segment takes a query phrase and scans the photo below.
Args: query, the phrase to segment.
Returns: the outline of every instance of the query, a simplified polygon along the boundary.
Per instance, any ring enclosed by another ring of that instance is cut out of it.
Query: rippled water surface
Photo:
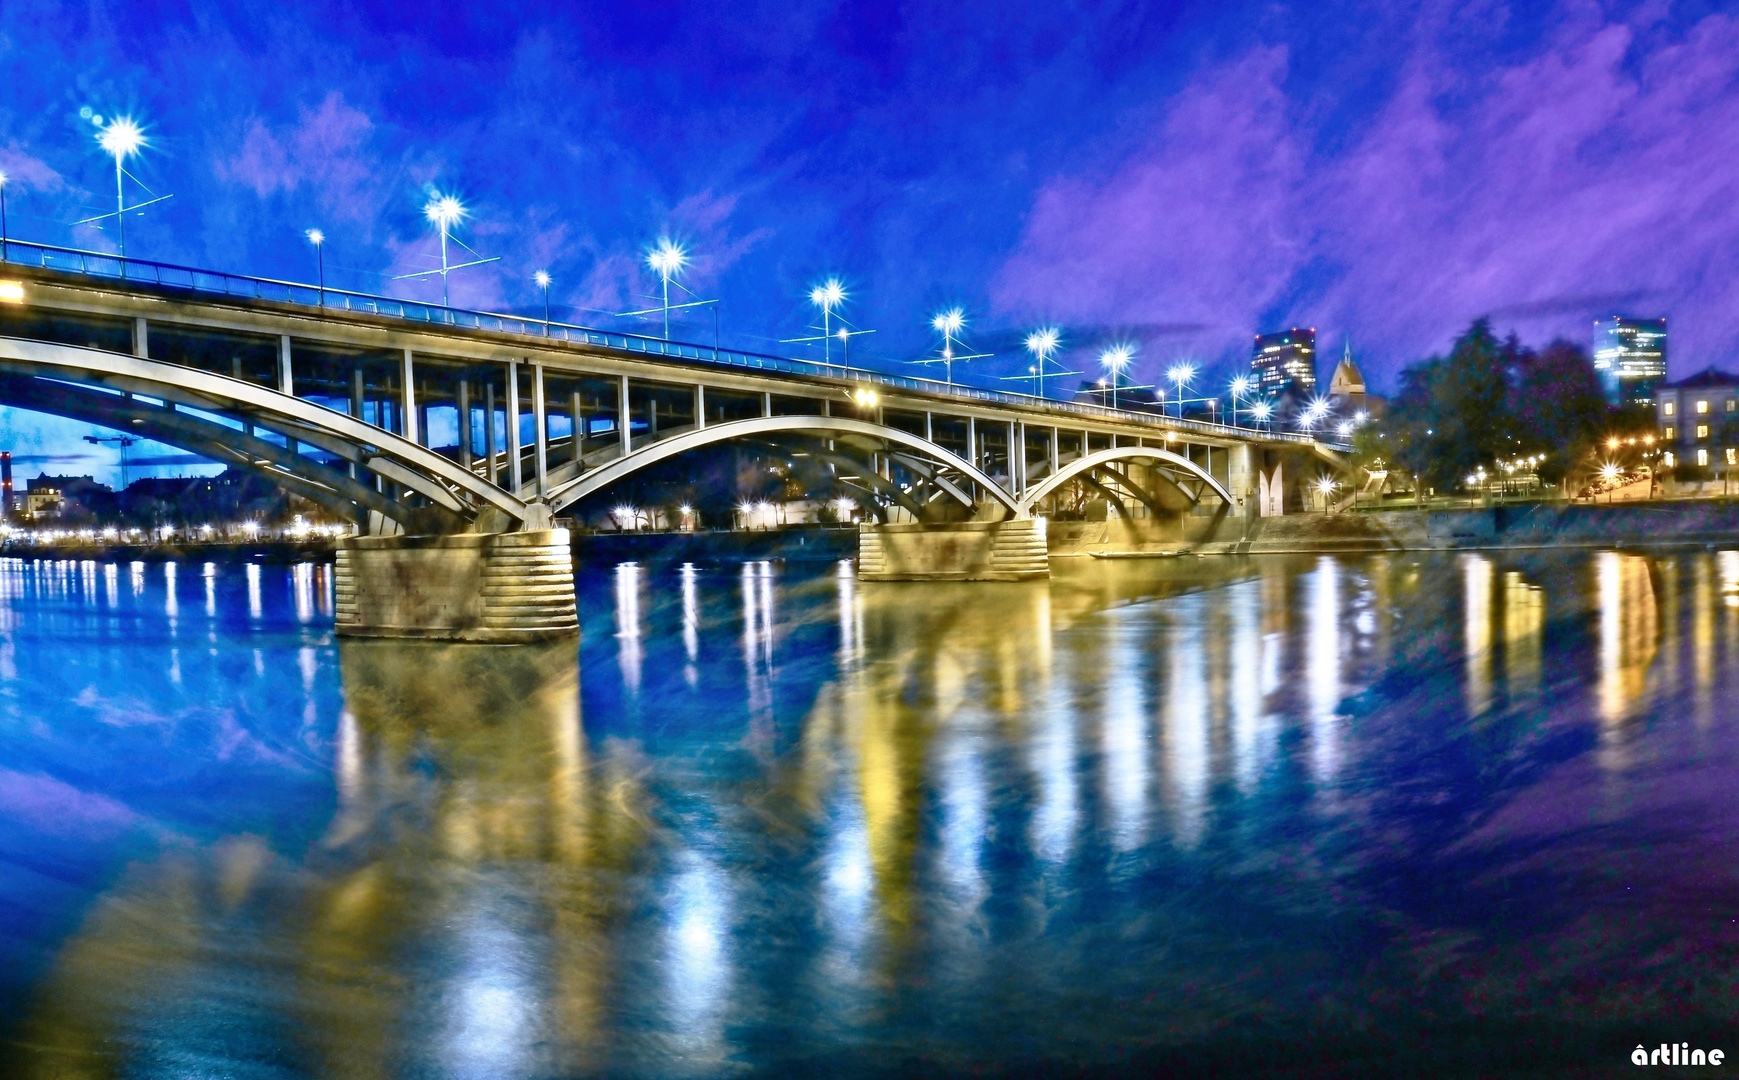
[[[845,567],[604,565],[581,568],[582,643],[548,647],[494,648],[334,641],[327,567],[0,562],[0,1075],[43,1077],[492,1077],[938,1074],[1096,1069],[1242,1075],[1573,1075],[1627,1071],[1635,1043],[1739,1047],[1733,1018],[1739,903],[1739,553],[1608,553],[1061,562],[1049,583],[859,584]]]

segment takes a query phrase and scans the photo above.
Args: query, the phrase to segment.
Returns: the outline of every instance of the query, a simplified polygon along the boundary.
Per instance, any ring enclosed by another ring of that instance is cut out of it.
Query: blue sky
[[[1311,324],[1335,354],[1348,339],[1379,389],[1482,313],[1536,343],[1563,334],[1585,342],[1592,319],[1617,311],[1670,317],[1672,374],[1729,365],[1739,325],[1739,25],[1730,6],[1699,4],[1136,3],[739,5],[686,3],[523,7],[388,4],[67,4],[10,0],[0,10],[0,169],[6,170],[14,236],[107,250],[108,234],[67,224],[103,208],[109,174],[82,109],[137,116],[152,137],[138,176],[171,199],[129,230],[129,254],[268,276],[313,278],[306,228],[327,233],[328,282],[363,290],[439,296],[389,276],[426,267],[435,242],[419,211],[431,188],[460,193],[473,211],[461,238],[502,262],[454,277],[454,302],[493,309],[540,307],[532,272],[549,269],[555,306],[592,323],[646,303],[646,246],[668,232],[694,254],[684,282],[700,297],[721,299],[726,342],[763,351],[806,330],[809,286],[836,273],[852,293],[844,315],[877,334],[854,343],[853,360],[894,369],[934,348],[928,317],[947,304],[967,309],[970,342],[999,354],[973,374],[987,381],[1025,369],[1017,337],[1042,321],[1062,324],[1077,368],[1113,339],[1137,341],[1139,382],[1181,357],[1224,370],[1262,329]],[[81,455],[80,472],[114,459],[67,441],[86,431],[12,412],[0,424],[20,456]]]

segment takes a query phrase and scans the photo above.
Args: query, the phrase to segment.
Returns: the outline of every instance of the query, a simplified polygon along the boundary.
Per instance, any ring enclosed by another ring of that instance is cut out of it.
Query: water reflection
[[[0,778],[0,806],[18,808],[20,775],[120,836],[94,870],[77,919],[33,938],[52,962],[19,991],[24,1066],[5,1075],[166,1075],[271,1060],[290,1073],[342,1076],[715,1075],[778,1063],[820,1074],[916,1054],[950,1068],[1216,1038],[1226,1023],[1297,1028],[1399,998],[1465,1019],[1518,999],[1562,1023],[1648,995],[1652,976],[1584,978],[1587,951],[1714,972],[1732,957],[1706,911],[1739,883],[1728,861],[1653,862],[1660,851],[1724,850],[1738,839],[1705,799],[1739,768],[1739,687],[1722,658],[1739,654],[1739,555],[1643,555],[1231,560],[1065,566],[1047,583],[934,587],[859,582],[833,565],[807,574],[774,564],[609,567],[581,584],[587,628],[579,650],[331,642],[318,621],[325,569],[218,568],[204,579],[210,618],[242,636],[179,657],[168,571],[120,597],[104,568],[0,563],[0,669],[8,695],[40,693],[39,649],[70,611],[107,636],[89,658],[58,661],[90,695],[71,712],[17,700],[72,732],[56,759],[17,723]],[[1664,884],[1615,908],[1610,882],[1642,864]],[[1674,983],[1674,1005],[1719,1007],[1721,981]],[[129,767],[97,780],[74,766],[94,744]],[[1670,943],[1694,894],[1695,947]],[[159,662],[182,686],[129,683]],[[125,786],[186,758],[171,784]]]

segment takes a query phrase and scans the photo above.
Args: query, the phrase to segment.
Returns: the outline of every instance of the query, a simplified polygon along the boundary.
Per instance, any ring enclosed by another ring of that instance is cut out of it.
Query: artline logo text
[[[1651,1051],[1640,1044],[1632,1051],[1631,1059],[1634,1065],[1722,1065],[1725,1052],[1717,1048],[1707,1051],[1690,1048],[1688,1043],[1663,1044]]]

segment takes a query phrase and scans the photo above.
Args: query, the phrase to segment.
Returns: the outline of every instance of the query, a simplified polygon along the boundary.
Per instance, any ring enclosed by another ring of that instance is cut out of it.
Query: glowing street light
[[[1184,398],[1183,391],[1189,384],[1195,373],[1194,365],[1187,363],[1180,363],[1172,366],[1167,373],[1168,379],[1173,382],[1177,392],[1178,404],[1178,415],[1181,420],[1183,410]]]
[[[137,155],[148,143],[140,126],[130,117],[111,117],[106,120],[86,109],[81,111],[98,129],[97,140],[99,147],[115,160],[117,208],[113,215],[117,221],[117,238],[121,257],[125,259],[124,215],[129,209],[134,211],[171,197],[167,195],[153,198],[129,208],[125,205],[123,183],[126,174],[124,164],[127,158]],[[80,226],[101,220],[112,215],[102,214],[73,223]]]
[[[481,258],[458,264],[449,264],[449,241],[477,254],[452,235],[454,226],[470,216],[469,211],[456,196],[433,191],[423,210],[426,220],[437,227],[441,238],[441,268],[395,276],[394,280],[403,280],[439,274],[442,280],[443,306],[450,306],[447,276],[455,270],[500,261],[499,257]]]
[[[1105,349],[1098,358],[1100,363],[1107,371],[1111,380],[1111,405],[1113,409],[1118,408],[1118,393],[1120,378],[1131,362],[1134,355],[1134,347],[1127,344],[1117,344]]]
[[[944,344],[938,357],[920,362],[925,363],[941,362],[945,365],[947,383],[952,385],[952,366],[954,362],[980,358],[991,355],[987,353],[956,354],[955,349],[959,335],[965,324],[964,311],[959,306],[937,313],[930,322],[932,328],[944,336]]]
[[[839,278],[833,277],[816,286],[810,291],[809,298],[811,302],[822,310],[824,322],[822,329],[822,335],[824,346],[824,361],[831,363],[831,341],[833,336],[830,323],[832,312],[848,297]],[[842,341],[849,340],[842,327]]]
[[[661,276],[662,288],[662,300],[664,324],[664,339],[668,341],[670,337],[670,283],[689,262],[685,248],[666,237],[659,239],[657,244],[647,257],[647,265]]]
[[[443,285],[443,307],[449,304],[447,284],[448,258],[448,243],[452,227],[468,216],[468,211],[455,196],[437,194],[424,207],[425,218],[439,229],[441,240],[442,281]]]
[[[8,233],[6,215],[6,188],[9,178],[4,171],[0,171],[0,262],[6,261],[6,245]]]
[[[549,293],[552,280],[547,271],[540,269],[534,273],[534,283],[543,291],[545,312],[544,325],[544,336],[549,337],[550,319],[550,297]]]
[[[305,231],[306,237],[315,248],[317,255],[317,266],[320,295],[320,305],[324,305],[323,243],[325,238],[322,229],[312,228]]]
[[[1233,379],[1230,385],[1230,391],[1232,407],[1232,426],[1237,427],[1237,414],[1239,402],[1252,390],[1252,383],[1249,377],[1241,375]]]
[[[1256,421],[1265,425],[1270,421],[1273,411],[1273,407],[1269,402],[1259,401],[1250,408],[1249,412]]]
[[[1028,334],[1024,341],[1024,347],[1036,358],[1037,364],[1030,369],[1035,377],[1035,396],[1044,397],[1045,365],[1049,362],[1060,344],[1060,331],[1053,326],[1038,329]]]

